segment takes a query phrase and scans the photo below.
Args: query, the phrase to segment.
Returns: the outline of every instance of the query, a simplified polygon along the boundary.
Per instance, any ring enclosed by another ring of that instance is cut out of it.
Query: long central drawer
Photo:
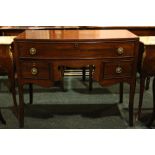
[[[37,43],[39,42],[34,43],[28,42],[22,43],[18,43],[18,46],[19,56],[25,58],[25,57],[40,58],[58,58],[58,57],[63,59],[68,58],[93,58],[113,57],[133,57],[134,55],[134,42],[130,41],[126,42],[120,42],[95,42],[90,44],[89,42],[87,43],[78,42],[70,43]]]

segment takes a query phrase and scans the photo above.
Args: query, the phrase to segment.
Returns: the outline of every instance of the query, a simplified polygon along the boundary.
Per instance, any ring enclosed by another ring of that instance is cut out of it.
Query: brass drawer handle
[[[116,66],[116,72],[117,74],[121,74],[123,70],[122,71],[122,67],[118,66],[117,68]]]
[[[35,48],[30,48],[30,55],[35,55],[37,52]]]
[[[38,73],[38,69],[35,67],[34,66],[31,70],[31,74],[33,75],[37,75]]]
[[[119,47],[117,50],[117,52],[120,56],[121,55],[125,52],[124,51],[123,47]]]

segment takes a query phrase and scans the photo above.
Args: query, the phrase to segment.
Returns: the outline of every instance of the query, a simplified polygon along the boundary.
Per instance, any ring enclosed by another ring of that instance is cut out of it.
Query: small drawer
[[[29,62],[25,61],[21,63],[21,69],[22,67],[21,73],[23,78],[28,79],[38,79],[43,80],[41,79],[45,80],[46,78],[46,80],[50,79],[50,74],[51,70],[50,69],[50,65],[46,63],[38,62]]]
[[[120,78],[122,78],[131,77],[133,72],[133,61],[127,60],[123,60],[119,61],[115,62],[116,61],[103,62],[103,69],[102,67],[103,71],[100,73],[102,73],[102,77],[105,79]]]

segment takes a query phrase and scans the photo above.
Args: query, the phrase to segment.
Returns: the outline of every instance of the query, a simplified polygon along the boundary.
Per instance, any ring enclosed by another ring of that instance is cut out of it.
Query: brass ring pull
[[[35,48],[30,48],[30,55],[35,55],[37,51],[36,50]]]
[[[117,50],[117,52],[120,56],[121,55],[125,52],[124,51],[123,47],[119,47]]]
[[[31,74],[33,75],[37,75],[38,73],[38,69],[35,67],[34,66],[31,70]]]
[[[123,70],[122,71],[122,67],[118,66],[117,68],[116,66],[116,72],[117,74],[121,74]]]

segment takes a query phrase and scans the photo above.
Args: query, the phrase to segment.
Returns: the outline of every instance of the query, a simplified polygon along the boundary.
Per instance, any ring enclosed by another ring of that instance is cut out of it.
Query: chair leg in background
[[[30,104],[33,104],[33,84],[30,83],[29,86],[29,94]]]
[[[86,68],[84,66],[82,69],[82,80],[85,81],[86,79]]]
[[[149,89],[150,81],[150,77],[147,77],[146,80],[145,90],[148,90]]]
[[[61,78],[60,85],[62,86],[60,86],[63,92],[64,90],[65,92],[64,87],[64,73],[65,67],[64,66],[60,66]]]
[[[93,76],[92,78],[93,74],[93,66],[91,64],[89,67],[89,91],[93,91],[92,90],[93,85],[92,87],[93,84]]]

